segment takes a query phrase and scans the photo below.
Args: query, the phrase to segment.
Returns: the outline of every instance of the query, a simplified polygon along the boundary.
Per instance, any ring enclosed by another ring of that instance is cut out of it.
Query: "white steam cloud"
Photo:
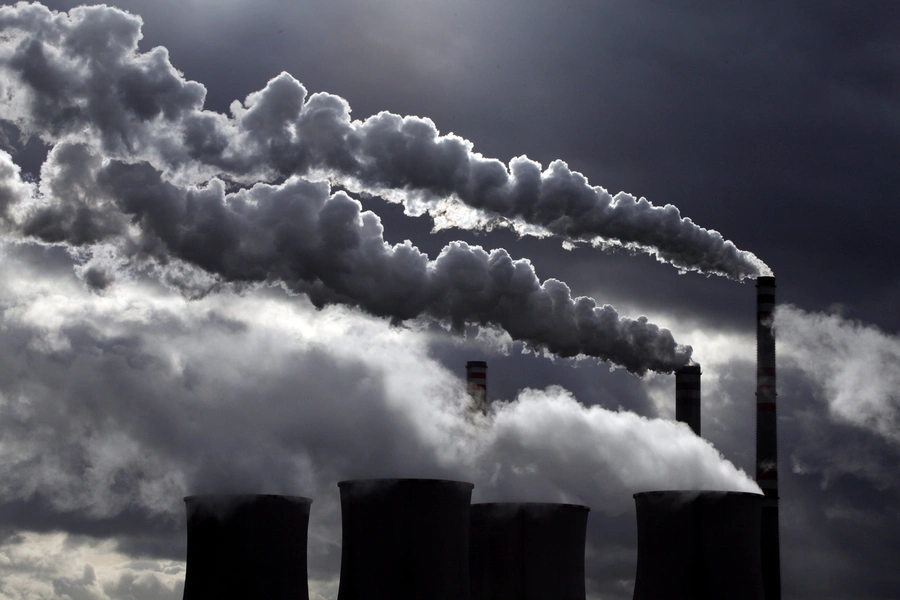
[[[138,53],[141,19],[110,7],[82,7],[56,14],[38,3],[0,8],[0,26],[6,39],[0,53],[4,101],[0,106],[0,117],[52,144],[73,136],[97,145],[105,156],[129,162],[148,160],[169,179],[225,176],[245,183],[294,176],[324,175],[340,182],[352,191],[376,194],[403,203],[408,214],[432,213],[438,226],[479,227],[503,224],[523,234],[559,236],[568,243],[585,242],[601,246],[618,246],[647,253],[678,268],[740,279],[770,274],[769,268],[753,254],[740,250],[715,231],[701,228],[670,205],[660,207],[622,192],[614,196],[557,160],[546,168],[522,155],[506,164],[474,152],[472,143],[455,135],[440,135],[432,120],[383,112],[362,121],[351,120],[349,104],[342,98],[322,92],[308,96],[306,88],[285,72],[273,79],[261,90],[233,103],[231,116],[203,110],[205,87],[185,79],[172,65],[164,47]]]
[[[832,418],[876,433],[894,444],[900,444],[900,337],[885,332],[874,326],[847,319],[835,314],[809,313],[790,305],[780,305],[776,311],[776,323],[780,355],[793,363],[821,388]]]

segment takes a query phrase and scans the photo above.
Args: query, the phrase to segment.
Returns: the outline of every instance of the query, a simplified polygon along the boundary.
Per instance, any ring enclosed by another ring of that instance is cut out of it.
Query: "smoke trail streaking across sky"
[[[502,327],[514,339],[563,357],[585,355],[607,360],[641,375],[648,370],[670,371],[689,362],[692,348],[677,344],[669,331],[640,318],[620,317],[614,308],[585,297],[573,298],[567,285],[553,278],[540,282],[529,260],[513,260],[504,249],[488,252],[460,241],[448,244],[434,261],[408,242],[392,245],[385,242],[379,217],[342,192],[332,194],[328,182],[312,182],[294,177],[279,185],[261,184],[229,194],[220,180],[214,179],[202,186],[175,186],[146,162],[131,164],[96,156],[87,145],[64,142],[54,146],[42,168],[39,194],[19,177],[19,170],[6,152],[0,152],[0,220],[8,237],[85,249],[96,258],[86,264],[83,273],[86,283],[100,289],[110,284],[116,268],[155,267],[167,282],[189,293],[205,291],[219,283],[280,283],[295,293],[305,293],[318,305],[337,303],[359,307],[372,314],[400,321],[426,316],[462,329],[467,323]],[[111,264],[100,251],[111,248],[114,259]]]
[[[185,80],[170,62],[165,48],[138,53],[141,19],[110,7],[83,7],[57,14],[38,4],[0,8],[0,26],[6,39],[0,53],[5,101],[0,106],[0,117],[53,145],[72,135],[101,147],[105,156],[129,162],[148,160],[170,180],[198,183],[215,174],[250,184],[294,176],[326,176],[353,191],[375,194],[403,203],[408,214],[432,213],[438,225],[474,228],[503,223],[523,234],[560,236],[564,241],[623,247],[649,254],[682,270],[721,275],[738,280],[770,274],[768,267],[751,253],[740,250],[715,231],[699,227],[672,205],[657,206],[623,192],[613,196],[558,160],[546,168],[522,155],[506,164],[474,153],[472,143],[453,134],[441,136],[431,120],[382,112],[363,121],[351,121],[349,104],[338,96],[322,93],[307,96],[307,90],[286,72],[271,80],[264,89],[232,104],[232,116],[203,110],[206,89],[199,83]]]

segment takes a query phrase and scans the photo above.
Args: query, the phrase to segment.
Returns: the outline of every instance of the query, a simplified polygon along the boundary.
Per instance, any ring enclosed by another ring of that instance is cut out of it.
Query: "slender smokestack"
[[[202,600],[213,598],[220,600],[243,600],[247,598],[265,598],[269,600],[308,600],[307,569],[307,529],[311,500],[307,498],[270,495],[207,495],[186,497],[187,525],[187,566],[183,600]]]
[[[687,423],[697,436],[701,436],[701,367],[697,364],[684,366],[676,371],[676,421]]]
[[[633,600],[712,600],[722,598],[733,600],[760,600],[764,599],[759,546],[761,505],[765,498],[757,494],[741,492],[677,491],[654,491],[634,494],[637,514],[638,540],[638,557]]]
[[[469,600],[469,514],[473,483],[424,479],[376,479],[339,482],[342,513],[342,543],[341,570],[338,600],[375,600],[379,599],[404,600]]]
[[[470,555],[471,600],[585,600],[584,552],[589,507],[579,505],[536,503],[489,503],[471,505]]]
[[[763,574],[767,600],[779,600],[781,596],[778,497],[776,384],[776,348],[774,327],[775,289],[775,277],[766,276],[757,278],[757,382],[756,481],[766,496],[762,511],[762,527],[761,542]]]
[[[472,402],[472,410],[475,412],[487,413],[487,365],[486,361],[468,361],[466,364],[467,390]]]

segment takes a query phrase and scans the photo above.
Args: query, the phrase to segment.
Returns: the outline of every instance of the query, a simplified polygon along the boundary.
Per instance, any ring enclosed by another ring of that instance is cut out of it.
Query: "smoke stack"
[[[675,491],[656,491],[635,494],[638,534],[638,559],[633,600],[711,600],[722,598],[733,600],[760,600],[764,597],[759,544],[762,495],[742,492]]]
[[[486,361],[468,361],[466,364],[467,386],[467,390],[472,402],[472,409],[476,412],[487,413],[487,365]]]
[[[776,347],[773,316],[775,305],[775,277],[757,277],[757,379],[756,480],[765,495],[762,511],[762,525],[761,540],[763,575],[767,600],[781,600],[778,500],[777,433],[776,374]]]
[[[687,423],[697,436],[701,436],[701,368],[698,364],[683,366],[675,372],[676,380],[676,421]]]
[[[307,530],[311,500],[307,498],[275,495],[206,495],[185,497],[187,517],[187,566],[183,600],[243,600],[247,598],[265,598],[269,600],[308,600],[307,569]]]
[[[424,479],[375,479],[339,482],[342,514],[342,549],[340,582],[338,600],[469,600],[469,514],[473,483]]]
[[[471,505],[470,572],[472,600],[585,600],[584,550],[589,507],[578,505],[538,503],[488,503]]]

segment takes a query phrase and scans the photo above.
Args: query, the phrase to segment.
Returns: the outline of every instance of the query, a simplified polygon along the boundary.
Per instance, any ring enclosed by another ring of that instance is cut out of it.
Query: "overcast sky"
[[[339,479],[373,477],[441,477],[475,482],[474,500],[574,502],[591,506],[585,569],[590,599],[631,599],[637,552],[632,493],[657,489],[755,489],[755,276],[776,275],[782,576],[784,598],[895,598],[900,596],[900,312],[900,215],[896,170],[900,158],[900,11],[893,2],[819,2],[691,8],[651,2],[447,2],[120,0],[111,8],[72,11],[75,1],[0,7],[0,598],[181,599],[185,569],[184,494],[217,492],[286,493],[311,497],[309,568],[311,598],[335,598],[340,560]],[[703,365],[703,441],[674,422],[674,368],[693,360]],[[490,415],[474,420],[466,414],[465,361],[488,360]]]

